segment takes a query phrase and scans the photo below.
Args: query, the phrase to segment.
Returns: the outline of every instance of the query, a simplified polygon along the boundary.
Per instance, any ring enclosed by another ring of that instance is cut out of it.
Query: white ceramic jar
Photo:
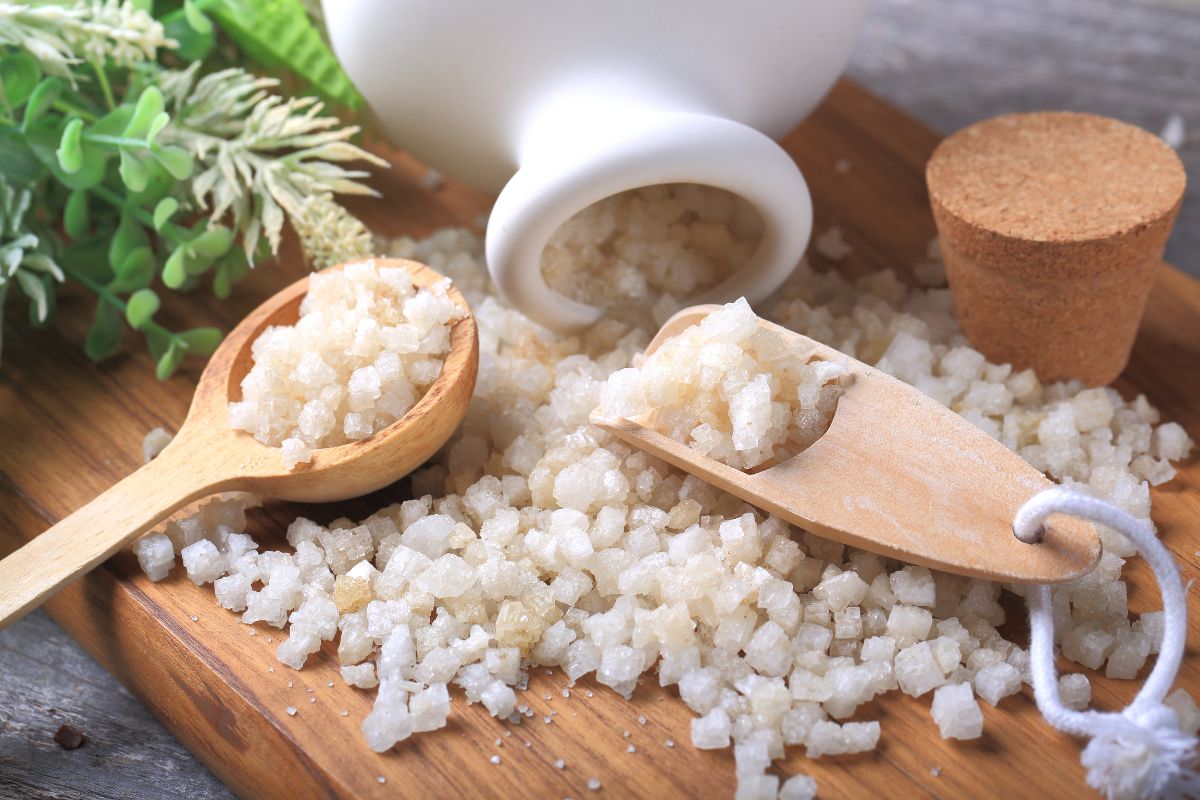
[[[391,140],[441,172],[500,193],[487,227],[486,250],[489,268],[504,296],[531,318],[554,329],[578,328],[596,320],[601,312],[550,290],[540,273],[540,254],[556,227],[592,203],[630,188],[663,183],[703,183],[738,193],[758,209],[765,227],[760,247],[746,267],[692,301],[723,302],[743,295],[755,303],[776,289],[799,262],[811,232],[812,212],[808,189],[793,160],[774,143],[813,109],[843,69],[865,12],[866,0],[323,0],[333,48]]]

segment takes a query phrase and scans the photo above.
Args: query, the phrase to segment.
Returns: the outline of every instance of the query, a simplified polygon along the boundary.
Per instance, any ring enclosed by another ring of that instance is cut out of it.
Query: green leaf
[[[174,336],[160,328],[156,327],[147,330],[143,332],[146,343],[151,355],[156,362],[166,352],[172,341],[174,341]]]
[[[124,294],[148,287],[152,283],[157,268],[157,264],[152,251],[149,247],[143,246],[135,249],[128,253],[114,268],[115,276],[108,285],[109,290],[118,294]]]
[[[166,380],[175,372],[182,361],[186,351],[175,341],[172,341],[167,350],[159,359],[156,365],[156,375],[159,380]]]
[[[82,145],[83,119],[75,118],[69,121],[63,131],[56,154],[58,162],[63,171],[70,175],[76,173],[83,167],[84,159]]]
[[[18,130],[0,127],[0,171],[13,182],[28,185],[40,180],[46,173],[47,168],[32,149]]]
[[[212,225],[189,242],[190,246],[197,257],[205,258],[211,260],[221,257],[230,249],[234,242],[234,233],[228,228],[221,225]]]
[[[122,136],[133,114],[134,109],[128,103],[117,107],[100,118],[90,126],[89,133],[113,136]]]
[[[287,69],[308,84],[315,93],[332,102],[353,109],[361,108],[363,101],[341,68],[337,59],[310,18],[302,0],[256,0],[252,2],[236,2],[232,0],[216,0],[208,8],[226,34],[250,57],[267,67]]]
[[[162,112],[155,117],[151,124],[146,136],[147,141],[154,142],[157,137],[170,121],[170,116],[166,112]]]
[[[196,31],[188,22],[182,8],[163,16],[160,20],[164,27],[165,35],[179,44],[172,53],[185,63],[195,61],[204,61],[212,52],[216,44],[216,36],[214,31],[203,33]]]
[[[43,79],[33,90],[26,107],[21,126],[26,129],[40,119],[59,97],[64,87],[64,83],[56,78],[51,77]]]
[[[122,317],[117,309],[109,303],[103,300],[99,300],[96,309],[96,316],[85,340],[84,349],[89,358],[98,362],[112,355],[120,346],[123,333]]]
[[[160,301],[156,293],[151,288],[142,288],[131,295],[126,302],[125,318],[131,327],[139,330],[152,320],[153,316],[160,308]]]
[[[10,110],[20,106],[28,100],[38,82],[41,73],[35,60],[27,52],[21,51],[0,58],[0,92],[3,96],[4,103]]]
[[[155,230],[161,232],[164,226],[168,223],[179,207],[178,201],[171,197],[166,197],[159,201],[154,210],[153,215],[153,221]]]
[[[142,163],[147,172],[147,184],[145,188],[138,192],[129,191],[126,196],[127,201],[137,207],[152,210],[160,200],[169,195],[178,185],[178,181],[167,172],[155,159],[145,159]]]
[[[66,172],[59,162],[58,148],[65,131],[65,122],[60,118],[47,116],[25,130],[25,141],[34,155],[53,175],[55,179],[69,189],[89,189],[101,183],[105,178],[108,153],[105,149],[96,147],[85,140],[81,144],[83,156],[82,167],[74,174]]]
[[[197,253],[192,248],[188,247],[184,259],[184,268],[189,278],[193,278],[202,274],[209,270],[215,261],[214,258],[203,256]]]
[[[151,146],[151,152],[155,159],[177,180],[185,180],[192,175],[194,164],[192,157],[184,148],[177,146],[160,146],[156,144]]]
[[[200,11],[192,0],[184,0],[183,9],[185,17],[190,27],[199,34],[208,34],[213,32],[213,26],[211,20]]]
[[[90,225],[88,200],[86,190],[74,190],[68,197],[64,210],[63,218],[64,228],[70,238],[76,240],[80,239],[87,235]]]
[[[140,192],[146,189],[149,181],[149,176],[145,165],[140,158],[127,149],[121,149],[120,154],[120,162],[119,173],[124,184],[133,192]]]
[[[37,275],[31,272],[20,270],[16,274],[17,281],[23,291],[30,300],[31,304],[31,318],[37,322],[43,322],[47,319],[49,311],[47,287]]]
[[[152,125],[160,114],[164,112],[164,100],[161,90],[152,85],[144,89],[139,97],[126,126],[122,132],[123,136],[135,139],[145,139]]]
[[[107,284],[113,277],[113,272],[109,262],[108,251],[111,244],[111,234],[95,235],[87,239],[73,243],[63,249],[60,261],[65,268],[99,284]]]
[[[177,338],[183,343],[189,354],[201,356],[208,356],[213,353],[223,338],[219,329],[210,327],[196,328],[180,333]]]
[[[249,266],[243,249],[237,248],[231,250],[218,260],[214,274],[213,285],[214,294],[221,299],[227,298],[231,293],[233,285],[244,277],[249,272]]]
[[[162,277],[164,284],[170,289],[179,289],[185,284],[188,278],[188,273],[186,267],[186,260],[185,246],[181,245],[174,250],[168,258],[163,268]]]
[[[149,240],[145,231],[130,212],[125,212],[121,214],[119,223],[110,243],[108,254],[108,263],[113,268],[114,274],[119,274],[119,268],[136,249],[149,247]]]

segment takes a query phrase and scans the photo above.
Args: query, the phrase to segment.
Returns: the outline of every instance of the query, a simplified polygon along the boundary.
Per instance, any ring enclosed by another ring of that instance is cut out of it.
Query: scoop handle
[[[194,449],[177,440],[167,447],[160,455],[0,561],[0,630],[41,605],[58,591],[126,546],[181,507],[201,497],[223,489],[226,483],[204,458],[197,458]]]

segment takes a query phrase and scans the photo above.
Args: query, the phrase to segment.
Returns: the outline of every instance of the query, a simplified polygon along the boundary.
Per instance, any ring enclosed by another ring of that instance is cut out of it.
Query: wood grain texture
[[[362,742],[358,724],[370,706],[370,695],[341,685],[332,653],[325,650],[297,674],[273,659],[280,634],[260,624],[252,637],[237,617],[215,606],[210,589],[193,586],[178,570],[160,585],[144,580],[130,555],[123,553],[53,599],[47,609],[100,663],[120,677],[217,776],[239,794],[286,797],[587,796],[586,781],[596,775],[611,796],[732,796],[734,781],[730,752],[699,752],[688,746],[690,714],[677,698],[647,681],[629,704],[586,680],[563,698],[564,676],[537,671],[522,699],[536,714],[505,737],[507,726],[457,699],[449,728],[421,736],[382,756],[371,753]],[[0,402],[0,547],[11,549],[137,466],[136,443],[147,428],[183,419],[196,372],[162,385],[152,380],[149,360],[137,351],[97,369],[85,362],[77,347],[87,322],[76,298],[66,298],[61,335],[10,330]],[[979,741],[950,745],[938,739],[925,699],[892,694],[861,709],[858,717],[882,720],[884,733],[878,754],[808,761],[796,747],[779,771],[815,774],[825,796],[1025,796],[1030,789],[1060,797],[1089,797],[1078,762],[1078,744],[1043,724],[1027,693],[986,711],[987,731]],[[818,202],[818,232],[836,220],[854,249],[844,268],[854,273],[918,263],[934,230],[920,176],[937,136],[859,88],[843,82],[811,120],[786,139],[786,146],[802,165]],[[1200,378],[1200,285],[1164,266],[1131,367],[1120,385],[1127,392],[1142,390],[1169,415],[1200,436],[1200,411],[1193,402]],[[474,220],[488,199],[451,183],[431,193],[418,188],[422,167],[395,153],[396,166],[379,182],[388,202],[358,208],[380,231],[420,233],[452,222]],[[1154,492],[1156,522],[1169,544],[1193,572],[1200,538],[1200,466],[1192,463],[1175,482]],[[276,269],[256,271],[241,294],[228,303],[199,303],[186,310],[193,324],[218,322],[228,328],[262,298],[300,272],[300,265],[290,256]],[[359,517],[406,494],[402,483],[358,501],[304,509],[323,523],[341,515]],[[280,546],[284,524],[300,507],[273,503],[252,517],[251,532],[267,546]],[[1148,572],[1140,564],[1131,570],[1131,602],[1136,611],[1151,608],[1157,598]],[[1131,698],[1136,684],[1095,679],[1096,704],[1110,708]],[[1180,682],[1200,690],[1200,659],[1187,659]],[[1191,647],[1200,640],[1197,602],[1192,604]],[[1012,633],[1022,630],[1020,605],[1012,605]],[[845,175],[833,166],[841,157],[854,165]],[[559,756],[567,761],[566,771],[552,766]]]
[[[1200,94],[1194,90],[1200,79],[1200,9],[1193,0],[970,0],[873,0],[870,16],[850,64],[850,75],[943,134],[988,116],[1015,110],[1070,108],[1117,116],[1156,131],[1171,113],[1180,113],[1190,134],[1181,152],[1193,182],[1168,249],[1167,260],[1200,277]],[[112,688],[119,684],[40,611],[0,634],[0,671],[10,677],[0,683],[0,774],[23,776],[19,792],[0,787],[0,793],[65,798],[168,796],[223,797],[229,794],[127,691]],[[104,735],[102,760],[90,761],[86,781],[68,765],[84,751],[56,751],[44,758],[28,757],[45,745],[43,708],[50,706]],[[125,439],[117,444],[137,464],[138,442]],[[1158,307],[1177,302],[1160,281]],[[431,219],[410,217],[411,230],[428,230]],[[33,662],[19,655],[26,651],[49,653],[44,662]],[[38,703],[24,702],[27,686],[36,686]],[[145,412],[167,422],[167,414],[150,406]],[[1136,362],[1128,372],[1133,377],[1141,367]]]
[[[745,471],[715,460],[659,431],[656,410],[633,418],[607,417],[602,409],[594,410],[589,420],[627,442],[755,506],[818,536],[926,567],[1003,583],[1052,583],[1075,579],[1094,569],[1102,553],[1095,525],[1078,519],[1056,518],[1039,545],[1028,545],[1013,537],[1013,520],[1021,506],[1035,494],[1055,485],[1011,450],[939,402],[894,377],[801,334],[759,318],[759,336],[769,337],[771,351],[790,353],[803,360],[839,363],[846,371],[845,385],[829,428],[812,445],[790,457]],[[684,308],[666,321],[645,350],[646,356],[721,308],[715,304]]]

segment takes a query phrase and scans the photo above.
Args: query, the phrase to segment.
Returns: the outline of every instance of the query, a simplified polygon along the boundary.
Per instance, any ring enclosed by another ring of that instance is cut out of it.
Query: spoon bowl
[[[266,497],[303,502],[325,502],[361,496],[397,481],[431,457],[457,429],[467,410],[478,370],[478,334],[468,303],[452,286],[447,294],[464,313],[451,329],[450,348],[439,376],[408,412],[385,428],[358,442],[314,450],[311,462],[286,469],[279,450],[229,426],[228,404],[241,398],[241,382],[252,366],[252,344],[269,326],[294,324],[310,280],[306,276],[271,297],[238,324],[213,354],[198,383],[190,409],[174,440],[156,458],[0,562],[0,630],[42,603],[55,592],[129,544],[178,509],[199,498],[223,491],[244,491]],[[446,279],[425,265],[400,259],[375,259],[376,264],[407,269],[418,289],[430,287]]]
[[[307,276],[288,286],[255,309],[229,334],[211,358],[200,379],[189,413],[175,440],[168,447],[196,448],[195,440],[203,440],[211,447],[219,447],[236,486],[226,487],[278,499],[302,502],[328,502],[364,495],[396,481],[431,457],[461,423],[474,387],[478,363],[478,335],[471,309],[457,288],[451,287],[447,294],[464,314],[452,327],[449,352],[437,379],[405,415],[366,439],[313,451],[312,460],[287,471],[278,449],[264,444],[244,432],[229,427],[228,404],[241,399],[241,382],[253,365],[252,344],[268,327],[295,324],[309,284]],[[419,262],[397,259],[373,259],[379,265],[408,269],[417,288],[430,288],[446,278]]]

